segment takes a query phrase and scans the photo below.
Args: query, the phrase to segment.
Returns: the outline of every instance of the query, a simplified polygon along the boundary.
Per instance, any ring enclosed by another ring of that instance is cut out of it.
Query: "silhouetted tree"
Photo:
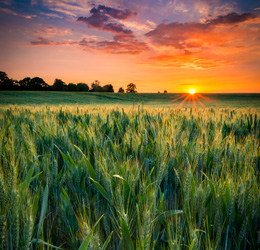
[[[8,75],[4,72],[0,71],[0,90],[13,90],[14,88],[14,80],[8,78]]]
[[[77,85],[72,83],[69,83],[67,87],[67,90],[70,91],[77,91],[78,89],[77,90]]]
[[[100,81],[99,80],[95,80],[91,85],[92,88],[96,86],[100,86]]]
[[[53,86],[51,88],[52,90],[57,91],[62,91],[65,85],[65,83],[60,79],[55,79]]]
[[[38,77],[33,77],[35,78],[32,78],[30,82],[30,86],[32,90],[47,90],[47,89],[49,86],[43,79]]]
[[[136,85],[132,83],[128,84],[127,87],[126,92],[129,93],[137,93],[136,89]]]
[[[100,81],[96,80],[91,84],[92,89],[90,89],[90,92],[102,92],[102,87],[100,85]]]
[[[19,85],[21,90],[25,90],[29,88],[28,87],[30,84],[31,78],[29,77],[25,77],[25,78],[19,81]]]
[[[86,92],[89,91],[89,86],[85,83],[78,83],[77,85],[77,89],[78,91],[82,91]]]
[[[102,87],[102,91],[105,92],[114,92],[113,86],[110,84],[109,85],[105,85]]]
[[[167,90],[164,90],[164,93],[167,93]]]
[[[27,77],[22,80],[19,81],[19,85],[21,90],[47,90],[49,86],[42,78],[36,77],[33,78]]]
[[[118,93],[124,93],[124,90],[121,86],[118,91]]]

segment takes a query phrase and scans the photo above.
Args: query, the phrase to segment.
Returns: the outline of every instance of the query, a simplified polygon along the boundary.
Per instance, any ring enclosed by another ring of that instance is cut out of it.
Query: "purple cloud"
[[[134,33],[132,31],[128,29],[124,29],[124,26],[122,24],[112,23],[107,23],[109,24],[105,24],[103,27],[103,30],[118,34],[130,34]]]
[[[234,12],[224,16],[218,16],[218,17],[214,19],[210,19],[205,22],[205,24],[210,25],[228,25],[242,23],[251,19],[253,19],[257,17],[257,16],[250,13],[248,13],[238,14]]]
[[[88,17],[79,17],[77,21],[78,22],[83,22],[87,24],[89,28],[92,28],[103,29],[104,23],[108,21],[109,19],[109,17],[105,15],[101,14],[95,14],[91,16],[87,18]]]
[[[96,15],[102,13],[103,15],[107,15],[115,19],[121,20],[125,20],[138,14],[133,12],[127,9],[123,10],[121,10],[104,6],[105,5],[99,5],[98,8],[92,8],[90,12],[91,14]]]
[[[132,34],[132,31],[128,29],[125,29],[123,24],[112,22],[113,19],[122,20],[124,20],[136,15],[136,13],[134,13],[129,10],[121,10],[104,6],[105,5],[99,5],[98,8],[93,8],[90,10],[91,16],[89,17],[79,17],[77,21],[78,22],[82,22],[86,23],[89,28],[94,28],[105,31],[111,32],[117,34]]]

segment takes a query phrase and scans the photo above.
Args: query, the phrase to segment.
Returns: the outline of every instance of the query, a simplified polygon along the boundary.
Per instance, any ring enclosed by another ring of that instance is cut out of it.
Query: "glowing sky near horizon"
[[[200,0],[196,1],[190,0],[98,0],[94,1],[74,0],[1,0],[0,5],[0,71],[5,71],[9,77],[20,80],[26,77],[42,77],[48,84],[52,84],[57,77],[68,83],[84,82],[89,84],[96,80],[100,80],[101,84],[113,84],[115,91],[131,82],[136,83],[138,92],[161,92],[165,90],[169,92],[187,92],[192,88],[201,93],[212,92],[218,93],[229,92],[237,93],[260,92],[260,1]]]

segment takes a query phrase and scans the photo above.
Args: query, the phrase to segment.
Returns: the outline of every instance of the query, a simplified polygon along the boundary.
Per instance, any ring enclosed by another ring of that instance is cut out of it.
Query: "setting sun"
[[[197,91],[194,89],[189,89],[189,93],[192,94],[193,94]]]

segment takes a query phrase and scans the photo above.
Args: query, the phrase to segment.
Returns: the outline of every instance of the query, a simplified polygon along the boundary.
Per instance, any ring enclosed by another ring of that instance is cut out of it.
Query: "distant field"
[[[146,106],[155,107],[159,106],[166,107],[179,107],[184,98],[174,101],[183,94],[147,94],[139,93],[135,94],[117,93],[101,93],[67,92],[42,92],[38,91],[24,92],[2,91],[0,94],[0,106],[11,105],[58,105],[98,105],[102,104],[111,105],[133,105],[137,106],[142,104]],[[260,107],[260,94],[206,94],[202,96],[209,98],[209,101],[201,99],[201,102],[207,107]],[[190,106],[193,104],[186,101],[182,106]],[[198,102],[196,105],[201,106]]]

